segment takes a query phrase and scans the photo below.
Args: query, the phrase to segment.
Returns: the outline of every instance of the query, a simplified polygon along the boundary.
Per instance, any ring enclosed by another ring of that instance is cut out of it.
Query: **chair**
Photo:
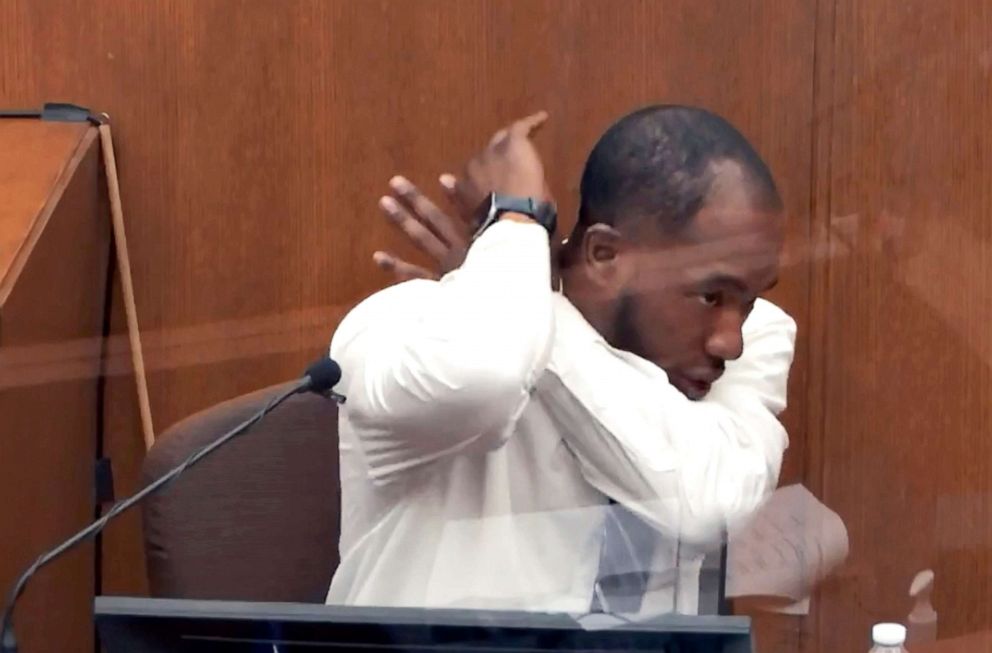
[[[294,395],[254,427],[204,459],[143,505],[144,536],[151,595],[156,597],[299,602],[323,602],[338,561],[340,510],[337,410],[334,402],[314,394]],[[142,472],[145,483],[156,479],[193,452],[260,410],[272,397],[290,387],[286,384],[270,387],[217,405],[179,422],[161,435],[148,453]]]

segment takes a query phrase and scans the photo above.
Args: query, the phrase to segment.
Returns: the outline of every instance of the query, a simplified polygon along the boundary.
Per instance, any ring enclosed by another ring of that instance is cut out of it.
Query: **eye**
[[[721,297],[720,293],[714,292],[707,293],[703,293],[697,296],[700,302],[706,306],[710,307],[714,307],[719,305],[721,301]]]

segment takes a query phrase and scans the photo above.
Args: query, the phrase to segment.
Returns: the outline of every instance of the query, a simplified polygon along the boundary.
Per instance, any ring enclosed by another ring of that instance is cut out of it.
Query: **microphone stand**
[[[30,578],[41,568],[79,543],[101,532],[113,518],[132,507],[149,495],[161,489],[203,458],[253,426],[276,407],[295,394],[313,390],[339,403],[344,403],[344,397],[322,386],[321,379],[312,377],[308,374],[292,387],[274,398],[259,412],[193,454],[182,463],[132,496],[117,503],[102,517],[77,533],[55,548],[37,558],[18,579],[9,595],[0,625],[0,653],[17,653],[18,649],[13,624],[13,612],[15,604]],[[337,374],[340,378],[340,369]]]

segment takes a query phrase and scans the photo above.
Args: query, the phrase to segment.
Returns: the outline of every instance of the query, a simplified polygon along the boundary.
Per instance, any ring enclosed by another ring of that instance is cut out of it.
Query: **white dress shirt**
[[[699,564],[705,547],[717,544],[728,525],[750,514],[775,487],[788,437],[776,416],[784,407],[795,336],[794,320],[773,304],[759,299],[744,326],[744,356],[731,363],[703,401],[690,401],[670,384],[664,371],[639,357],[610,347],[564,296],[551,291],[548,237],[541,226],[503,221],[491,227],[473,244],[462,267],[438,282],[422,280],[396,285],[373,295],[348,314],[334,335],[330,352],[344,370],[340,387],[348,399],[340,414],[342,505],[341,561],[326,599],[333,604],[514,609],[586,613],[597,589],[604,530],[611,499],[646,526],[630,538],[652,579],[641,607],[651,611],[696,612]]]

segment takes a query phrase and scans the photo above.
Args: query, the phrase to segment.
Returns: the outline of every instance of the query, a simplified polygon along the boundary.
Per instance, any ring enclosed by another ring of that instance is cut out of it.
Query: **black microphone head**
[[[309,380],[308,390],[319,393],[329,392],[340,380],[342,375],[341,367],[334,360],[325,357],[318,360],[311,364],[306,370],[305,375]]]

